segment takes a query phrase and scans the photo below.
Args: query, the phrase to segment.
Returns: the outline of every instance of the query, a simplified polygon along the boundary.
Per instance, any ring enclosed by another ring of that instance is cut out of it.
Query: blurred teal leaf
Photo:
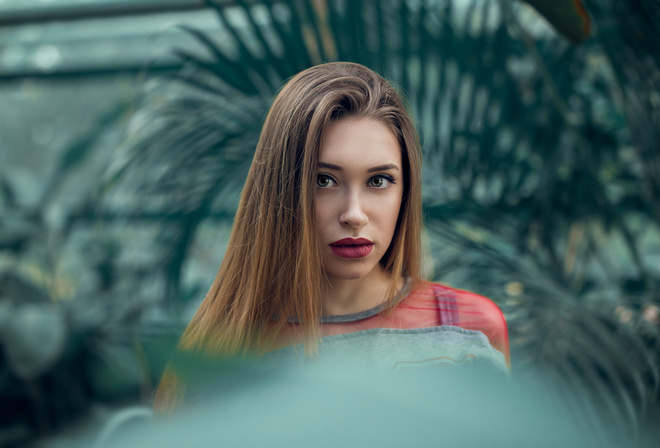
[[[33,380],[49,370],[58,360],[65,349],[68,336],[68,330],[64,317],[56,305],[44,304],[28,304],[15,305],[11,313],[11,319],[5,324],[2,333],[2,343],[8,366],[14,374],[25,380]]]
[[[114,344],[96,345],[88,362],[86,370],[87,378],[95,396],[102,399],[109,399],[134,395],[138,392],[143,379],[138,359],[133,349],[124,345]]]
[[[235,373],[252,369],[251,381],[232,383],[233,387],[221,387],[214,393],[209,392],[197,406],[163,421],[156,421],[155,428],[144,424],[142,429],[122,436],[121,446],[144,446],[177,447],[192,445],[202,447],[224,444],[242,446],[257,446],[265,444],[275,447],[320,446],[372,446],[392,447],[405,445],[434,447],[445,444],[458,447],[490,446],[495,447],[554,446],[577,447],[602,446],[598,441],[591,439],[588,432],[578,426],[564,410],[556,407],[548,393],[528,384],[515,387],[509,383],[463,373],[432,369],[406,374],[356,369],[339,363],[321,364],[313,368],[273,368],[256,363],[250,368],[243,364]],[[216,384],[237,376],[220,368],[216,373]],[[293,424],[296,429],[294,438],[291,432]]]

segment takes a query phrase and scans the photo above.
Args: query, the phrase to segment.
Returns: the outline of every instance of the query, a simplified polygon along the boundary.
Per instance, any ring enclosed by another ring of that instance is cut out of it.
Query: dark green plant
[[[163,163],[162,182],[138,176],[154,192],[169,188],[185,194],[186,200],[170,205],[206,204],[180,229],[175,264],[183,262],[192,234],[189,230],[214,208],[213,201],[239,190],[270,98],[287,78],[307,66],[326,60],[352,60],[379,70],[403,89],[418,120],[426,158],[426,206],[430,236],[435,245],[436,278],[476,290],[497,300],[509,314],[516,370],[531,364],[563,382],[565,394],[586,393],[607,417],[633,432],[658,386],[657,326],[641,318],[643,309],[657,306],[658,271],[647,263],[657,245],[658,224],[637,166],[657,163],[657,155],[645,153],[649,160],[629,153],[632,142],[616,91],[621,87],[601,46],[600,31],[585,46],[573,47],[549,32],[537,39],[530,38],[518,4],[472,1],[461,14],[453,2],[294,2],[238,4],[233,13],[243,15],[243,22],[233,22],[227,10],[210,2],[228,38],[220,44],[195,29],[183,28],[198,40],[204,55],[175,50],[190,68],[176,78],[188,91],[161,110],[146,106],[154,116],[165,118],[156,132],[145,138],[145,145],[136,145],[135,166]],[[206,178],[209,168],[223,185],[196,183],[196,190],[185,183],[193,177]],[[229,166],[235,176],[221,178],[222,166]],[[634,316],[622,323],[621,309]],[[186,172],[176,160],[186,160]],[[643,240],[650,239],[655,246],[644,246]],[[232,154],[232,165],[222,160]]]
[[[116,221],[149,220],[159,230],[159,251],[150,268],[122,283],[111,272],[130,272],[117,261],[96,263],[114,297],[129,301],[144,297],[138,285],[156,272],[165,282],[162,305],[173,314],[180,313],[182,296],[191,294],[181,275],[201,226],[209,220],[228,226],[271,98],[287,78],[313,64],[333,60],[355,61],[372,67],[401,87],[419,124],[425,155],[425,206],[436,279],[479,292],[496,300],[507,314],[511,336],[515,377],[536,368],[552,378],[563,403],[606,436],[608,427],[620,426],[633,435],[659,391],[660,373],[658,322],[651,317],[660,305],[658,295],[660,237],[657,182],[658,76],[657,30],[647,23],[658,9],[643,0],[627,3],[592,0],[587,3],[594,16],[594,37],[576,48],[548,30],[533,36],[528,28],[542,26],[520,4],[507,1],[317,1],[237,1],[231,8],[208,2],[225,32],[221,41],[188,26],[181,29],[199,42],[199,52],[175,49],[185,69],[146,92],[140,108],[131,118],[125,144],[114,153],[114,161],[78,208],[67,215],[72,225],[85,214],[97,219],[113,215]],[[37,241],[29,229],[40,224],[21,211],[15,214],[32,226],[4,224],[13,231],[0,232],[0,249],[19,250]],[[145,334],[154,329],[126,313],[126,321]],[[84,145],[70,152],[71,161],[85,154]],[[118,326],[107,332],[109,338],[127,326]],[[643,44],[629,39],[639,30]],[[135,196],[128,206],[116,198]],[[101,280],[90,292],[103,290]]]

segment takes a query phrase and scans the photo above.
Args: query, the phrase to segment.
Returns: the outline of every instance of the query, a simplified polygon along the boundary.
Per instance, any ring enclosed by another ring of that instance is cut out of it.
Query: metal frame
[[[93,3],[81,5],[49,6],[38,5],[33,7],[24,7],[4,11],[0,10],[0,27],[68,21],[74,22],[83,20],[157,14],[171,12],[186,12],[210,9],[209,2],[225,7],[237,4],[234,0],[114,0],[103,3]],[[28,70],[9,72],[0,72],[0,83],[10,82],[28,78],[34,78],[54,80],[65,80],[94,77],[103,77],[114,76],[118,74],[155,74],[176,71],[182,69],[182,64],[159,65],[151,66],[145,64],[139,65],[63,69],[50,71]],[[244,0],[252,4],[255,0]]]
[[[192,11],[208,8],[206,0],[139,0],[135,1],[127,0],[114,0],[101,3],[91,3],[87,4],[58,6],[52,5],[47,6],[41,5],[30,7],[17,8],[4,11],[0,10],[0,26],[12,26],[37,23],[46,23],[56,21],[74,21],[92,19],[152,14],[166,12]],[[224,6],[235,3],[231,0],[215,0],[213,2]]]

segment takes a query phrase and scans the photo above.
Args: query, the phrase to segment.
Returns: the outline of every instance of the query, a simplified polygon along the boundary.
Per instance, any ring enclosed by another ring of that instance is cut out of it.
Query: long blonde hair
[[[364,66],[352,63],[337,62],[319,65],[303,71],[287,82],[276,97],[266,118],[240,201],[226,253],[213,284],[180,340],[179,348],[214,354],[262,353],[274,347],[277,337],[287,325],[287,319],[297,318],[306,353],[313,353],[320,334],[321,305],[319,297],[325,279],[316,234],[315,211],[315,191],[319,151],[324,131],[331,121],[347,118],[378,120],[387,126],[401,145],[404,176],[404,192],[396,229],[390,247],[379,262],[391,275],[388,300],[393,300],[401,277],[407,277],[416,282],[421,278],[421,247],[422,219],[421,196],[421,152],[416,131],[400,96],[384,78]],[[154,405],[157,411],[171,410],[182,396],[183,386],[169,369],[161,380]]]

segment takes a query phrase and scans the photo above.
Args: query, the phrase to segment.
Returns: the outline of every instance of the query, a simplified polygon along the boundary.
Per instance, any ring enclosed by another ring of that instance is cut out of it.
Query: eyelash
[[[378,187],[372,186],[373,188],[378,189],[385,189],[389,187],[389,184],[396,184],[395,180],[392,176],[384,174],[378,174],[368,179],[367,184],[370,184],[373,180],[377,178],[381,178],[389,182],[388,186],[382,187]],[[319,179],[323,178],[327,178],[336,184],[337,184],[336,180],[329,175],[325,174],[319,174],[317,177],[317,187],[322,189],[330,187],[326,186],[322,186],[318,185]]]

